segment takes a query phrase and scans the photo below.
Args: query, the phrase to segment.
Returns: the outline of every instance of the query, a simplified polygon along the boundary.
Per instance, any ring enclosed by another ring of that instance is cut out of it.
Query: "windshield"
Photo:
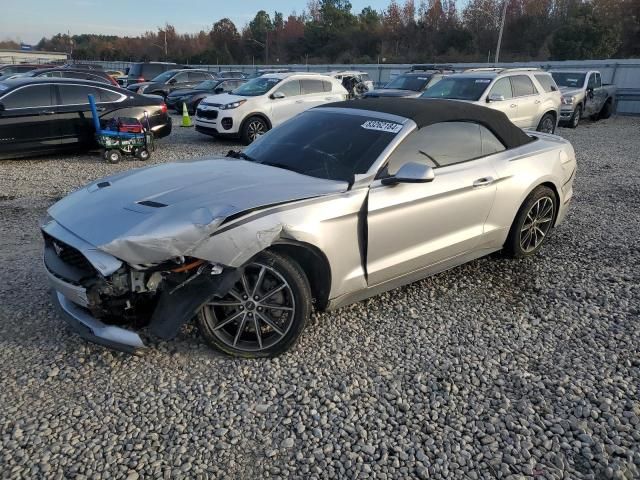
[[[373,113],[366,115],[331,112],[321,108],[304,112],[261,137],[249,146],[244,152],[252,161],[275,166],[313,177],[352,182],[356,174],[366,173],[385,147],[389,144],[403,126],[399,123],[382,120]]]
[[[477,101],[482,95],[491,82],[491,78],[455,77],[444,78],[424,92],[421,97],[426,98],[437,98],[452,99],[472,101]]]
[[[152,79],[153,82],[158,82],[162,83],[166,82],[172,78],[177,72],[178,71],[173,70],[169,70],[157,76]]]
[[[568,87],[579,88],[583,86],[585,80],[586,74],[582,73],[566,72],[552,72],[553,78],[558,86],[564,87]]]
[[[247,82],[231,92],[233,95],[248,96],[259,96],[265,94],[281,81],[281,79],[275,78],[270,78],[258,77]]]
[[[382,88],[389,89],[399,89],[417,91],[421,91],[425,88],[431,77],[430,75],[410,76],[400,75],[387,84]]]
[[[193,87],[196,89],[208,90],[212,90],[220,83],[222,83],[218,80],[206,80]]]

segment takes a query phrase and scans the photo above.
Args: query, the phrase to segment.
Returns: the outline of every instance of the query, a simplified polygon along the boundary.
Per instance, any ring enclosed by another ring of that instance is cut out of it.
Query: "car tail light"
[[[164,102],[161,107],[161,110],[163,114],[166,114],[168,110],[167,106]]]
[[[110,76],[109,77],[109,78],[111,82],[113,85],[118,87],[120,86],[116,79],[114,77]]]
[[[137,82],[144,82],[145,80],[145,78],[143,77],[138,77]]]

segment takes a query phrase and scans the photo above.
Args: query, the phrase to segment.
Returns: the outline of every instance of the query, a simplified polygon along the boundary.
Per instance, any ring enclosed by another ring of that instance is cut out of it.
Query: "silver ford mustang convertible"
[[[249,357],[274,356],[290,348],[301,333],[312,308],[334,309],[500,250],[516,258],[535,254],[568,211],[576,169],[574,150],[568,142],[554,135],[522,132],[497,111],[456,101],[382,98],[336,103],[311,109],[265,134],[243,152],[230,151],[227,157],[152,166],[95,181],[52,206],[43,225],[45,270],[64,318],[86,339],[125,351],[139,351],[153,338],[171,339],[187,321],[194,319],[205,341],[228,354]]]

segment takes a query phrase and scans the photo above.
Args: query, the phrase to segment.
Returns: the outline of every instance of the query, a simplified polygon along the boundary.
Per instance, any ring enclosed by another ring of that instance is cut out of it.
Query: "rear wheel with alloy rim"
[[[296,341],[303,329],[311,309],[311,293],[307,278],[297,263],[286,257],[269,252],[263,252],[243,267],[238,281],[224,297],[214,299],[202,307],[197,316],[197,323],[200,331],[208,343],[216,348],[234,356],[249,357],[269,357],[279,355],[291,347]]]
[[[546,113],[541,119],[537,128],[537,131],[547,133],[554,134],[556,125],[555,118],[552,113]]]
[[[248,145],[254,141],[259,137],[264,134],[269,130],[269,126],[265,120],[257,116],[253,116],[246,120],[243,125],[241,131],[241,139],[244,144]]]
[[[555,194],[549,187],[539,186],[529,195],[521,207],[511,228],[505,247],[508,253],[515,257],[523,257],[535,254],[541,247],[550,232],[555,218],[557,206]]]

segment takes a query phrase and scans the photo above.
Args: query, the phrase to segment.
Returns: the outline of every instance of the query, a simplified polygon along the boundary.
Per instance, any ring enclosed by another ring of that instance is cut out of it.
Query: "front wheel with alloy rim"
[[[505,250],[513,257],[523,257],[532,255],[538,252],[550,232],[556,215],[557,203],[555,193],[548,186],[538,186],[525,200],[517,214],[505,244]]]
[[[575,109],[573,114],[569,121],[569,127],[576,129],[579,124],[581,118],[582,112],[582,105],[578,105]]]
[[[242,126],[241,131],[241,140],[243,144],[248,145],[254,141],[259,137],[264,134],[270,129],[267,123],[263,118],[256,116],[252,116],[245,121]]]
[[[537,128],[539,132],[552,134],[555,132],[556,124],[554,115],[550,113],[546,113],[541,119]]]
[[[293,345],[301,333],[310,314],[312,296],[307,278],[298,264],[287,257],[268,252],[263,252],[241,268],[240,278],[229,292],[221,298],[213,299],[202,307],[197,316],[197,325],[205,340],[214,347],[231,355],[250,358],[259,357],[272,357],[283,353]]]

